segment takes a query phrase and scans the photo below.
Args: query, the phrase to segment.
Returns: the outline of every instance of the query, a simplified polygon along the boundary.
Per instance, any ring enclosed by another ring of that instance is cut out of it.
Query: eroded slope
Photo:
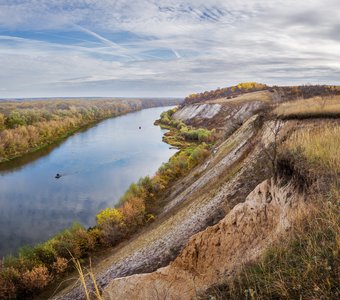
[[[245,202],[236,205],[226,217],[217,224],[193,236],[182,252],[168,267],[162,268],[150,274],[134,275],[129,277],[113,280],[103,293],[104,299],[191,299],[212,285],[227,279],[238,266],[259,257],[268,246],[288,229],[295,215],[292,211],[297,211],[299,206],[303,205],[302,196],[295,192],[293,186],[289,184],[282,187],[267,180],[256,187],[248,196]]]
[[[142,272],[151,272],[166,265],[177,256],[180,251],[186,244],[192,235],[219,221],[236,204],[243,201],[249,192],[255,188],[262,180],[268,176],[268,169],[261,156],[263,149],[267,143],[261,139],[271,139],[270,122],[261,128],[261,118],[255,115],[246,122],[228,139],[219,145],[205,163],[195,169],[187,176],[181,180],[173,187],[165,201],[166,205],[163,212],[158,221],[127,243],[114,250],[110,256],[95,267],[95,274],[101,287],[105,287],[112,279]],[[82,299],[82,289],[70,287],[55,298],[57,299]]]

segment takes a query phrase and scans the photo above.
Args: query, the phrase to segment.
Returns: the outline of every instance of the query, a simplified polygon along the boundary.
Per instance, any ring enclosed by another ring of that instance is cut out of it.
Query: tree
[[[271,172],[275,182],[277,179],[277,166],[278,152],[280,144],[280,132],[282,128],[283,124],[282,120],[276,118],[272,126],[270,124],[269,127],[273,140],[267,145],[266,145],[262,143],[262,147],[264,152],[266,156],[269,160]]]
[[[0,113],[0,130],[6,129],[5,128],[5,116],[4,115]]]
[[[9,114],[9,115],[6,121],[9,128],[15,128],[19,126],[25,125],[26,123],[25,119],[23,117],[19,111],[15,110]]]

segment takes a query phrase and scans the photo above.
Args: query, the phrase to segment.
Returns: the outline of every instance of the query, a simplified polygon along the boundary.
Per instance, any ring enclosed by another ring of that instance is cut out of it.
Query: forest
[[[73,99],[71,100],[59,99],[49,100],[6,101],[0,102],[0,163],[39,149],[64,138],[70,135],[81,128],[88,126],[104,119],[121,115],[129,112],[151,107],[177,104],[179,101],[175,99],[96,99],[92,100],[82,99]]]

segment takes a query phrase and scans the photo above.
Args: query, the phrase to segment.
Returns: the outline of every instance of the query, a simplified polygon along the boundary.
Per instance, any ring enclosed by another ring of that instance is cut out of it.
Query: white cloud
[[[182,1],[168,0],[159,1],[153,0],[46,0],[6,1],[0,0],[0,28],[4,32],[0,39],[0,97],[19,96],[87,95],[89,91],[94,95],[132,95],[136,96],[179,95],[236,83],[240,81],[255,80],[271,84],[314,83],[331,83],[340,84],[340,39],[338,34],[340,27],[340,2],[333,0],[311,0],[306,3],[290,0],[283,1],[257,0],[232,1],[220,0],[186,0]],[[89,39],[69,45],[48,41],[37,41],[32,38],[23,39],[4,35],[7,31],[19,31],[44,31],[64,32],[77,30],[87,34]],[[115,39],[111,37],[120,32],[126,32],[132,36],[126,39]]]

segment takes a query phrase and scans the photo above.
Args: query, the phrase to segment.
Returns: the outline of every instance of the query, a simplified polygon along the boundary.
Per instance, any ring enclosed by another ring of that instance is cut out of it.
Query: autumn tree
[[[0,130],[6,129],[5,128],[5,117],[1,112],[0,114]]]

